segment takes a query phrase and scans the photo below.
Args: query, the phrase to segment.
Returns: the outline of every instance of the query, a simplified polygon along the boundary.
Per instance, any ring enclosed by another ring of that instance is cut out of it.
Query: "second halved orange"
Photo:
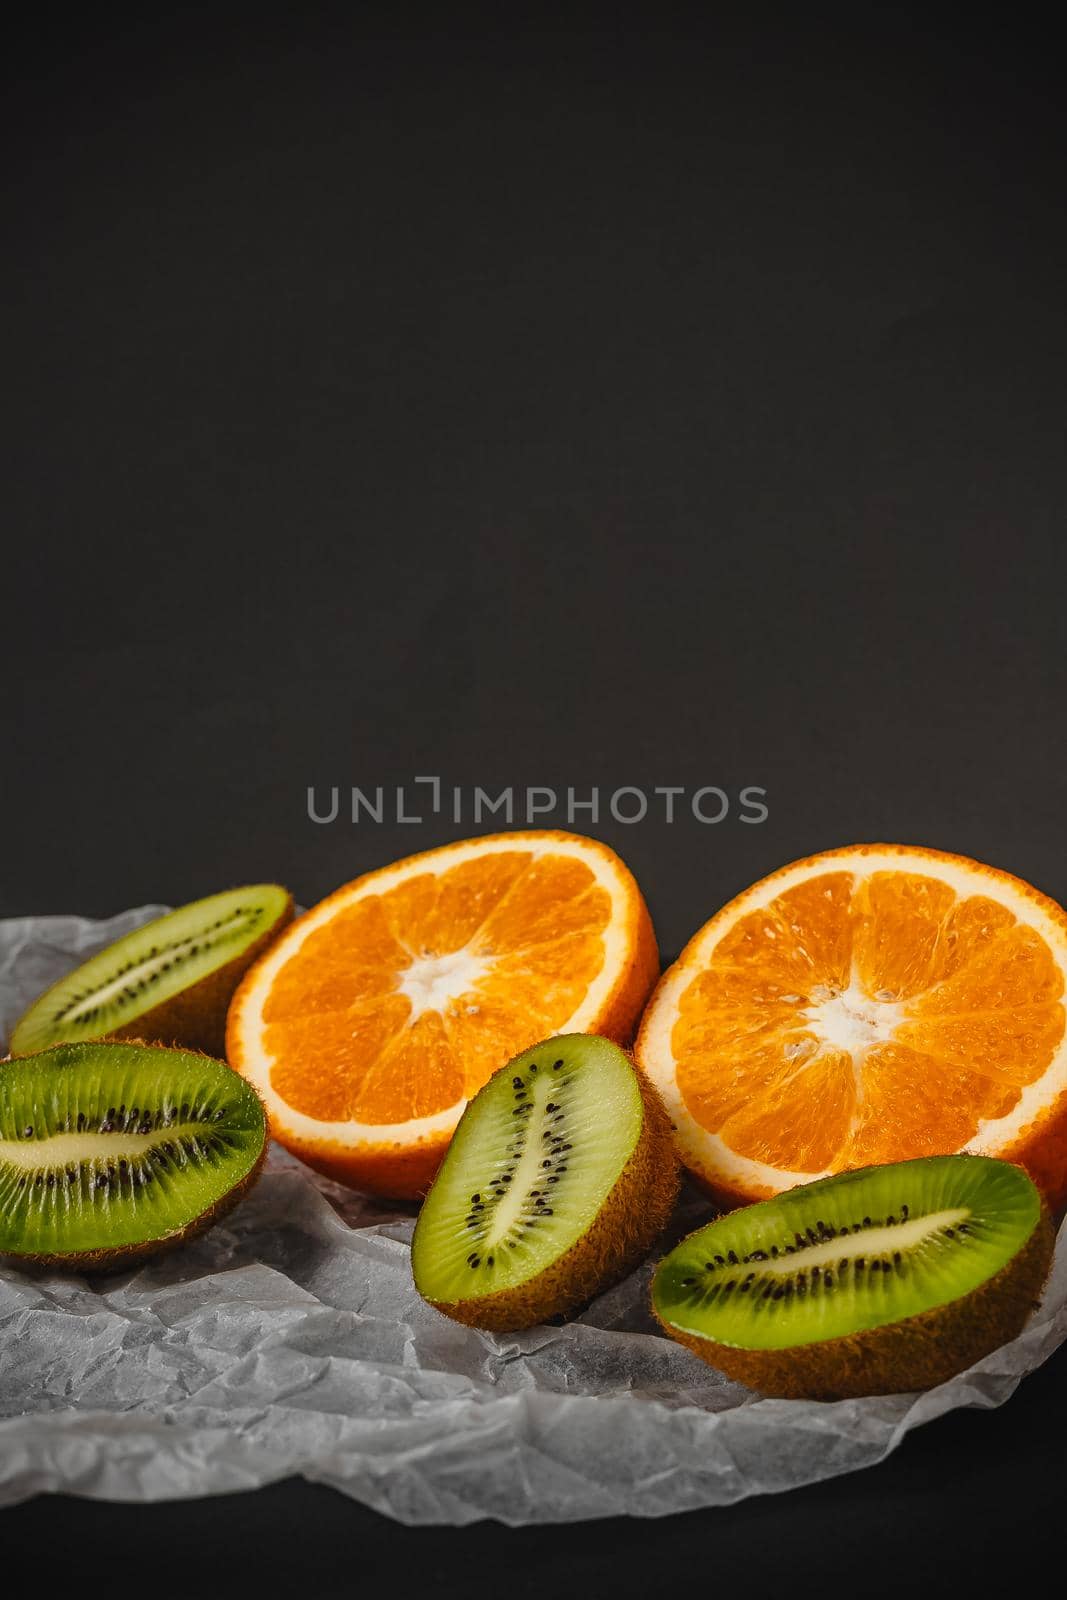
[[[1024,1164],[1056,1209],[1067,1202],[1067,1038],[1063,998],[1067,968],[1067,917],[1060,906],[1010,874],[965,858],[915,846],[863,845],[825,852],[782,868],[727,904],[697,933],[659,985],[642,1021],[635,1054],[664,1097],[685,1164],[726,1204],[757,1200],[804,1181],[851,1168],[967,1149]]]

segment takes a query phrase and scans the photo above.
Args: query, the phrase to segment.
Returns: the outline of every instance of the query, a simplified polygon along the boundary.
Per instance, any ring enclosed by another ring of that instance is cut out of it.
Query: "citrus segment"
[[[440,1013],[429,1009],[411,1018],[409,1025],[403,1025],[364,1071],[350,1114],[354,1119],[370,1125],[426,1118],[453,1104],[464,1092],[464,1073],[450,1042]]]
[[[392,1043],[410,1015],[410,1003],[396,995],[384,997],[380,1002],[346,1011],[308,1012],[267,1028],[263,1037],[266,1048],[274,1053],[269,1080],[276,1094],[297,1110],[318,1120],[337,1121],[359,1118],[364,1082],[370,1066]]]
[[[996,937],[981,944],[967,959],[965,953],[951,973],[929,987],[928,991],[915,997],[914,1012],[920,1016],[951,1016],[966,1012],[1008,1009],[1036,1004],[1055,1005],[1063,992],[1063,971],[1043,935],[1034,928],[1016,925],[1000,928]]]
[[[840,1167],[890,1162],[915,1156],[949,1153],[969,1145],[984,1120],[1008,1114],[1019,1095],[981,1073],[951,1065],[895,1042],[873,1046],[865,1055],[862,1068],[862,1096],[848,1141],[840,1156]]]
[[[852,933],[852,968],[864,993],[883,1000],[902,1000],[922,993],[929,987],[940,931],[957,898],[948,884],[911,872],[877,872],[854,883],[848,918]]]
[[[265,1101],[276,1138],[323,1171],[362,1187],[397,1196],[424,1192],[468,1099],[512,1056],[541,1038],[564,1031],[597,1032],[625,1043],[659,970],[648,911],[628,870],[606,846],[580,836],[544,831],[490,836],[424,853],[354,880],[309,912],[248,976],[232,1005],[226,1039],[231,1061],[256,1085]]]
[[[476,948],[517,950],[546,941],[552,941],[569,932],[601,930],[611,918],[612,904],[610,893],[597,886],[590,868],[582,861],[548,857],[530,862],[525,871],[487,917],[476,938]]]
[[[721,1136],[729,1147],[753,1160],[776,1166],[786,1160],[802,1170],[822,1170],[829,1164],[847,1136],[857,1099],[851,1057],[842,1050],[826,1049],[812,1056],[808,1064],[778,1072],[746,1103],[734,1110],[721,1127]],[[812,1115],[812,1107],[818,1107],[818,1115]]]
[[[662,980],[643,1019],[635,1050],[671,1110],[683,1159],[726,1202],[763,1198],[802,1181],[854,1167],[969,1149],[1027,1164],[1056,1204],[1067,1199],[1067,1042],[1062,999],[1067,958],[1067,917],[1059,906],[1019,880],[977,862],[918,847],[859,846],[817,855],[782,869],[732,901],[704,926]]]
[[[896,1031],[896,1040],[945,1063],[960,1067],[971,1067],[985,1075],[1021,1087],[1041,1078],[1052,1062],[1064,1033],[1062,1008],[1058,1002],[997,1011],[964,1013],[954,1016],[935,1016],[902,1021]]]

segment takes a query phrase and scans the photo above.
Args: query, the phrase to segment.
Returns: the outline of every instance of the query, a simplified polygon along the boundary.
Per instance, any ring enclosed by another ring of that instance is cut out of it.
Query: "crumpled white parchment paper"
[[[250,1488],[294,1474],[327,1484],[402,1522],[464,1524],[488,1517],[510,1524],[562,1522],[618,1514],[655,1516],[782,1490],[874,1464],[891,1452],[908,1430],[957,1406],[997,1406],[1067,1337],[1067,1230],[1061,1233],[1054,1274],[1041,1310],[1016,1341],[932,1392],[827,1404],[765,1400],[730,1382],[654,1330],[646,1306],[649,1263],[568,1324],[497,1337],[459,1327],[422,1304],[411,1283],[408,1247],[414,1212],[360,1197],[324,1181],[275,1147],[260,1184],[231,1216],[202,1239],[137,1271],[93,1280],[0,1265],[0,1505],[49,1491],[128,1501],[191,1497]],[[35,994],[87,954],[166,908],[145,907],[105,922],[54,916],[0,921],[0,1031],[5,1032]],[[710,1214],[704,1201],[689,1196],[678,1209],[670,1242]]]

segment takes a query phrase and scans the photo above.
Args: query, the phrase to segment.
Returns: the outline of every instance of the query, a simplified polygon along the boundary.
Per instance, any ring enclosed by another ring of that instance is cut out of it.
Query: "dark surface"
[[[446,1600],[470,1597],[607,1596],[636,1600],[666,1592],[720,1594],[736,1591],[762,1599],[787,1594],[886,1596],[974,1593],[1025,1593],[1028,1579],[1049,1581],[1062,1527],[1064,1385],[1051,1365],[1029,1379],[1006,1407],[995,1413],[956,1413],[913,1435],[881,1466],[822,1485],[714,1511],[700,1511],[653,1521],[621,1518],[560,1527],[511,1529],[487,1522],[467,1529],[401,1527],[325,1489],[295,1480],[250,1494],[171,1505],[119,1507],[43,1497],[6,1513],[1,1524],[13,1550],[38,1550],[50,1576],[75,1592],[114,1592],[116,1562],[136,1585],[159,1597],[260,1592],[342,1600],[363,1593],[431,1593]]]
[[[278,876],[306,903],[365,868],[471,830],[438,817],[418,826],[310,822],[307,786],[397,784],[423,773],[463,786],[763,785],[767,822],[602,824],[644,885],[668,956],[728,895],[797,854],[865,838],[923,842],[993,860],[1065,899],[1063,706],[1065,223],[1056,65],[1022,15],[943,36],[900,11],[789,22],[757,11],[713,24],[696,8],[657,8],[655,26],[451,17],[402,29],[383,7],[227,25],[186,13],[119,30],[98,15],[61,30],[39,12],[7,51],[9,136],[0,283],[5,329],[5,729],[0,913],[108,912],[147,900],[182,901],[230,883]],[[877,1470],[784,1497],[652,1523],[532,1530],[402,1530],[324,1490],[293,1483],[228,1501],[132,1509],[42,1499],[7,1513],[7,1539],[42,1553],[57,1584],[136,1562],[152,1594],[185,1592],[187,1548],[205,1590],[348,1594],[367,1581],[432,1583],[438,1594],[645,1593],[662,1583],[741,1581],[756,1596],[848,1574],[870,1594],[1040,1569],[1056,1546],[1067,1361],[1057,1358],[998,1413],[957,1415],[925,1429]]]

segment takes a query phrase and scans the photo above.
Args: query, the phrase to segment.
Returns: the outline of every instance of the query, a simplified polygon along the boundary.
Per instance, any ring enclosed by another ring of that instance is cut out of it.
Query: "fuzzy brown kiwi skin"
[[[668,1335],[715,1368],[766,1397],[828,1401],[925,1390],[945,1382],[1017,1336],[1038,1304],[1051,1264],[1056,1234],[1046,1207],[1023,1249],[980,1287],[954,1301],[903,1320],[834,1339],[776,1350],[754,1350],[722,1345],[681,1330],[660,1318],[653,1304],[652,1311]]]
[[[669,1118],[656,1089],[625,1051],[633,1066],[644,1106],[640,1137],[626,1165],[587,1232],[537,1276],[518,1286],[458,1302],[429,1301],[435,1308],[457,1322],[495,1332],[516,1331],[537,1325],[555,1316],[567,1315],[622,1279],[644,1259],[671,1216],[679,1191],[680,1175]]]
[[[128,1023],[100,1036],[102,1041],[147,1042],[197,1051],[220,1060],[225,1060],[226,1019],[230,1001],[244,973],[293,919],[294,905],[290,894],[281,913],[253,943],[222,966],[148,1011],[140,1013]],[[67,1042],[57,1038],[52,1044]]]
[[[136,1242],[118,1247],[66,1253],[0,1253],[0,1258],[20,1268],[28,1266],[73,1271],[84,1274],[123,1270],[153,1256],[168,1253],[206,1232],[230,1212],[260,1178],[270,1144],[269,1122],[265,1106],[254,1086],[242,1080],[257,1098],[264,1120],[264,1138],[258,1157],[249,1172],[210,1207],[186,1225],[159,1238]],[[152,1039],[134,1038],[121,1041],[137,1044],[147,1048],[169,1048]],[[209,1055],[202,1051],[188,1051],[193,1054]]]

